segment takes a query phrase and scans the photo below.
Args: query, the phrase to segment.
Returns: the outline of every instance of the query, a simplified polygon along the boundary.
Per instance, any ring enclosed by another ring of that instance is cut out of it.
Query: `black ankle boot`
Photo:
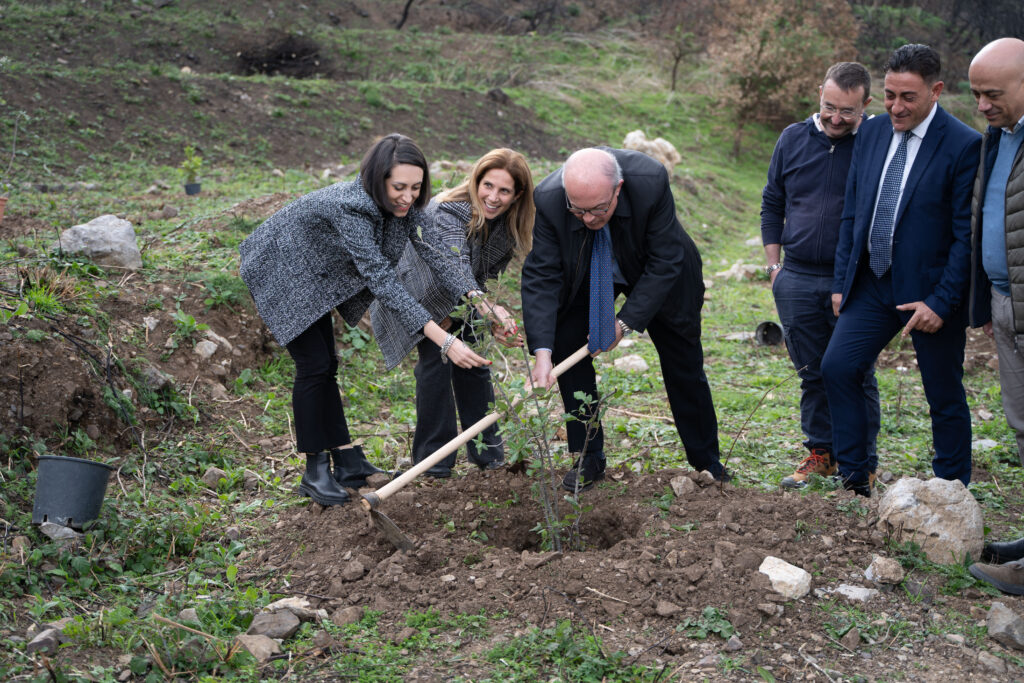
[[[337,484],[331,476],[330,467],[330,454],[324,451],[315,454],[311,453],[306,453],[306,469],[298,488],[298,493],[311,498],[315,502],[323,506],[339,505],[349,502],[350,498],[349,494]]]
[[[374,474],[382,473],[387,474],[385,470],[376,467],[367,461],[361,446],[353,446],[343,449],[331,448],[331,455],[333,462],[333,478],[341,487],[356,489],[367,485],[367,478]]]
[[[984,548],[981,557],[982,561],[994,564],[999,564],[1024,559],[1024,537],[1013,542],[989,543]]]

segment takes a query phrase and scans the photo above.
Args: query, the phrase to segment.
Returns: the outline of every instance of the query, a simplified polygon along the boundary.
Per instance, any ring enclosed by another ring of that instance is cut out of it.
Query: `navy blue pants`
[[[859,274],[843,308],[822,362],[822,367],[833,423],[833,439],[840,475],[853,484],[867,483],[868,470],[867,436],[868,422],[862,391],[864,378],[879,354],[910,318],[911,313],[896,310],[890,273],[878,279],[866,267]],[[962,380],[966,322],[966,310],[962,307],[952,313],[936,333],[930,334],[914,330],[911,335],[931,416],[934,453],[932,466],[935,476],[949,480],[960,479],[966,486],[971,478],[971,421]]]
[[[821,362],[837,321],[832,309],[831,298],[832,276],[802,273],[783,266],[776,276],[772,289],[790,358],[801,379],[801,425],[805,438],[803,445],[809,449],[821,448],[833,452],[832,420],[825,386],[821,371]],[[875,471],[877,464],[876,440],[880,425],[880,407],[877,380],[872,366],[865,374],[861,393],[865,402],[867,425],[868,470]]]

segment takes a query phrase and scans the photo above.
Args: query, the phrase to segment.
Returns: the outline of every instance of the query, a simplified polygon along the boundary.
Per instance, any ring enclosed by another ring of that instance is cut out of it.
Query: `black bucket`
[[[115,468],[103,463],[66,456],[40,455],[38,461],[37,480],[32,519],[33,524],[48,522],[79,529],[86,523],[98,517],[104,497],[110,472]]]

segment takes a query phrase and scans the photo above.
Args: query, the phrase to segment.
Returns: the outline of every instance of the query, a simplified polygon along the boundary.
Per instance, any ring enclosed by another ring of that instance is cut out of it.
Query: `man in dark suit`
[[[931,415],[934,448],[933,471],[937,477],[971,481],[971,423],[962,381],[967,307],[965,303],[969,272],[971,187],[978,160],[980,135],[943,110],[937,103],[943,87],[938,54],[928,46],[912,44],[897,49],[888,60],[884,85],[884,105],[890,117],[876,117],[860,126],[848,179],[836,258],[832,300],[839,321],[821,364],[831,411],[840,479],[845,487],[869,497],[874,473],[868,467],[866,410],[860,389],[866,372],[897,331],[912,338]]]
[[[536,357],[531,377],[536,386],[552,386],[551,368],[589,340],[592,356],[615,347],[626,333],[647,330],[658,352],[670,406],[689,462],[697,471],[708,470],[718,481],[730,478],[719,461],[717,422],[708,381],[703,370],[703,353],[700,338],[700,314],[704,292],[701,256],[677,219],[668,176],[662,164],[639,152],[606,148],[581,149],[537,186],[534,195],[537,210],[532,250],[525,260],[522,276],[522,301],[527,344]],[[593,363],[588,357],[557,378],[566,413],[582,418],[567,421],[569,451],[581,455],[563,480],[563,487],[572,491],[584,490],[603,477],[605,466],[603,431],[598,420],[591,420],[593,406],[576,397],[581,392],[599,400]],[[613,306],[614,298],[622,292],[627,297],[616,317]],[[607,300],[600,304],[598,292],[606,292]]]

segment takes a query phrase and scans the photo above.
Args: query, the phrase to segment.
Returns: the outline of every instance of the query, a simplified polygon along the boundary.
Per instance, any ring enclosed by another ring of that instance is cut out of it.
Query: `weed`
[[[688,637],[698,639],[706,639],[712,632],[724,639],[728,639],[735,634],[735,629],[727,618],[727,612],[723,609],[708,606],[703,609],[700,618],[688,618],[676,626],[676,631],[682,632]]]

